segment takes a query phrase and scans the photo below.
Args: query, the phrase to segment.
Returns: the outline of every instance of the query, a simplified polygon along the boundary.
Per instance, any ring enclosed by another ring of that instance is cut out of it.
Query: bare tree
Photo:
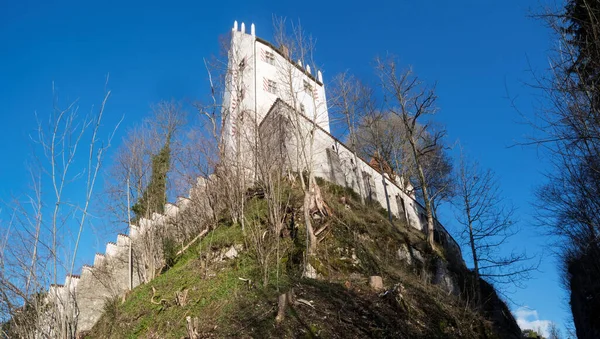
[[[549,54],[550,62],[548,73],[534,74],[536,80],[535,87],[539,89],[545,99],[531,125],[539,134],[526,143],[538,146],[551,161],[553,166],[547,175],[547,183],[538,190],[539,223],[548,234],[555,236],[554,249],[559,249],[565,286],[571,292],[570,305],[578,338],[594,338],[600,336],[600,326],[597,321],[598,299],[590,297],[600,291],[600,266],[597,259],[600,254],[600,217],[597,212],[600,208],[600,117],[600,84],[599,75],[600,46],[598,37],[600,32],[600,2],[590,0],[570,0],[560,7],[550,9],[541,15],[554,34],[556,48]]]
[[[420,188],[418,173],[415,169],[411,148],[408,142],[403,122],[400,117],[388,111],[370,111],[366,109],[369,113],[364,116],[357,130],[359,149],[361,155],[368,158],[380,158],[389,169],[385,169],[389,174],[391,179],[403,188],[406,194],[413,196],[419,192]],[[428,184],[431,197],[434,215],[438,206],[441,202],[451,200],[454,193],[454,186],[452,161],[446,151],[446,146],[440,142],[433,150],[422,155],[422,159],[426,181]],[[422,128],[419,124],[418,129]]]
[[[287,118],[290,124],[293,138],[296,149],[292,162],[298,166],[300,186],[304,194],[303,211],[307,237],[307,257],[305,275],[314,276],[314,270],[309,262],[316,253],[317,247],[317,238],[313,227],[312,216],[313,211],[323,214],[327,214],[324,202],[315,178],[314,170],[315,162],[315,136],[318,129],[318,122],[321,116],[326,113],[326,108],[322,100],[317,99],[310,84],[303,86],[303,79],[308,72],[296,66],[294,60],[308,69],[316,69],[312,54],[315,47],[315,42],[311,37],[306,35],[300,24],[291,24],[291,34],[286,33],[286,19],[275,19],[275,42],[282,50],[286,61],[277,66],[278,80],[282,84],[281,89],[277,88],[279,97],[290,106],[292,110],[301,111],[301,98],[305,98],[305,102],[310,103],[305,112],[307,119],[300,114],[287,114]]]
[[[504,201],[500,188],[494,174],[491,170],[482,170],[476,162],[468,162],[462,155],[458,171],[458,183],[456,205],[458,210],[457,219],[462,226],[462,237],[470,248],[474,267],[475,281],[475,291],[478,303],[482,303],[480,292],[479,281],[481,277],[495,283],[521,286],[522,282],[530,277],[531,271],[537,269],[537,265],[530,262],[532,258],[524,252],[507,251],[508,241],[512,236],[517,235],[513,218],[515,209]]]
[[[436,103],[437,97],[433,88],[425,87],[421,81],[413,75],[412,70],[398,71],[395,59],[382,60],[377,58],[377,68],[386,99],[386,110],[399,117],[402,123],[412,158],[411,165],[416,175],[420,193],[424,203],[427,219],[427,238],[430,246],[434,247],[434,222],[433,201],[430,183],[426,175],[425,160],[427,155],[438,150],[445,135],[445,131],[441,129],[434,130],[431,126],[431,122],[426,120],[428,116],[435,114],[437,110]]]
[[[398,153],[403,154],[400,150],[402,147],[402,135],[396,128],[388,128],[386,121],[390,116],[375,109],[375,102],[370,94],[369,99],[365,99],[365,103],[363,107],[365,114],[359,127],[359,132],[362,154],[371,159],[371,165],[375,166],[380,172],[385,197],[388,216],[388,220],[392,223],[392,215],[389,196],[387,189],[386,175],[391,181],[396,181],[396,173],[390,165],[389,159],[398,160]]]
[[[248,220],[252,225],[250,232],[249,242],[263,269],[263,283],[265,287],[268,282],[268,270],[271,264],[270,257],[276,256],[276,268],[277,280],[279,276],[280,257],[283,252],[280,241],[281,237],[291,237],[291,232],[285,228],[286,219],[292,214],[292,198],[291,173],[287,140],[290,136],[290,126],[289,121],[285,115],[278,114],[267,117],[261,124],[258,135],[259,139],[255,152],[259,171],[256,186],[260,187],[267,205],[269,230],[263,232],[260,227],[260,220]]]
[[[561,339],[562,337],[561,332],[559,328],[556,323],[552,322],[551,322],[548,330],[549,334],[548,339]]]
[[[365,202],[365,192],[362,173],[358,166],[359,162],[358,152],[359,144],[357,130],[364,114],[365,113],[363,109],[369,106],[368,100],[371,98],[371,90],[345,71],[333,79],[332,98],[332,108],[331,112],[333,117],[338,116],[343,122],[348,131],[348,137],[353,154],[354,160],[353,166],[357,180],[358,192],[363,203]]]
[[[152,115],[143,121],[141,125],[131,130],[123,141],[107,178],[105,186],[108,200],[107,207],[112,213],[115,220],[126,223],[126,225],[137,224],[149,225],[154,213],[162,214],[167,200],[168,179],[167,175],[172,163],[171,153],[181,154],[183,140],[178,136],[186,123],[186,113],[178,103],[162,101],[152,107]],[[139,263],[144,281],[150,281],[162,265],[163,255],[163,243],[169,233],[166,229],[168,225],[162,227],[146,228],[148,231],[140,235],[140,240],[136,244],[130,242],[130,254],[129,258],[130,276],[130,289],[132,286],[132,277],[134,257],[139,258]]]
[[[366,158],[378,157],[393,170],[393,175],[402,177],[410,175],[407,164],[410,162],[410,153],[406,150],[405,135],[402,123],[399,118],[394,115],[374,109],[367,109],[365,115],[358,126],[357,131],[357,135],[359,154]]]
[[[230,36],[224,37],[221,42],[221,56],[226,57],[226,61],[217,58],[205,63],[211,88],[209,103],[197,103],[196,106],[210,132],[206,136],[215,146],[217,163],[214,172],[218,179],[223,199],[234,223],[239,224],[244,231],[246,222],[243,217],[245,208],[245,193],[249,185],[255,180],[257,162],[250,156],[256,147],[257,139],[255,107],[248,107],[246,98],[251,86],[248,80],[248,72],[254,62],[251,56],[246,55],[244,48],[237,42],[238,37],[234,33]]]
[[[74,338],[77,328],[77,305],[73,292],[72,279],[66,279],[65,287],[57,288],[60,274],[66,274],[68,278],[73,274],[82,234],[89,222],[96,180],[104,159],[105,151],[110,145],[114,131],[105,138],[101,136],[101,125],[110,91],[106,92],[101,104],[88,115],[81,117],[76,101],[61,109],[57,100],[47,121],[38,120],[37,135],[33,138],[40,153],[35,159],[32,168],[32,194],[26,194],[24,203],[19,196],[11,205],[13,217],[5,232],[13,241],[4,244],[0,270],[0,300],[3,319],[10,318],[11,335],[26,338],[44,336]],[[79,194],[66,193],[79,183]],[[52,287],[48,293],[44,292],[50,283]]]

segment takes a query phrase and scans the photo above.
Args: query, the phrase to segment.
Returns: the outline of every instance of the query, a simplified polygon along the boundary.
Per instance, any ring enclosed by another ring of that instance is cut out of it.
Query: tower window
[[[304,90],[308,92],[308,93],[312,95],[313,90],[312,86],[308,81],[304,80],[303,81]]]
[[[246,66],[246,58],[244,58],[240,61],[239,66],[239,70],[242,71],[243,71]]]
[[[305,114],[305,108],[304,104],[300,104],[300,112],[303,114]]]
[[[277,94],[277,83],[274,81],[270,80],[266,80],[265,83],[265,87],[266,91],[271,93],[273,94]]]
[[[270,51],[266,51],[264,55],[265,60],[268,64],[275,65],[275,57],[274,53]]]

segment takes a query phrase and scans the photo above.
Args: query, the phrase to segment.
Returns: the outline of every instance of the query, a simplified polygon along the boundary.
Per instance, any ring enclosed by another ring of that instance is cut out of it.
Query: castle
[[[338,185],[351,188],[367,200],[376,201],[398,218],[406,221],[408,225],[425,232],[427,222],[424,209],[416,200],[412,187],[399,176],[392,176],[374,161],[369,162],[356,156],[353,151],[331,133],[325,87],[321,70],[310,69],[310,57],[297,53],[304,60],[292,60],[294,50],[284,45],[277,47],[267,41],[256,36],[256,28],[252,23],[248,33],[244,23],[238,26],[237,20],[233,25],[228,58],[228,78],[223,102],[224,130],[224,140],[231,158],[239,157],[251,168],[258,161],[250,144],[260,139],[271,152],[282,151],[287,165],[293,170],[300,172],[308,165],[312,166],[315,175]],[[440,223],[436,221],[436,237],[439,243],[449,244],[460,254],[460,248]],[[301,155],[311,153],[310,165]],[[313,138],[312,146],[298,141]]]
[[[258,37],[253,23],[247,33],[244,23],[235,22],[232,30],[225,92],[223,98],[223,141],[228,159],[244,164],[246,173],[250,176],[255,176],[261,161],[256,155],[258,140],[267,145],[271,155],[278,154],[285,159],[285,165],[298,172],[305,170],[306,166],[311,166],[315,176],[351,189],[360,194],[364,199],[379,203],[396,217],[407,222],[408,226],[427,232],[427,222],[424,209],[416,200],[408,183],[403,183],[400,177],[393,178],[380,167],[356,156],[351,149],[331,134],[326,94],[322,72],[311,68],[309,62],[291,59],[295,51],[291,51],[285,46],[278,47]],[[190,198],[179,198],[175,204],[166,204],[164,215],[154,213],[151,219],[141,219],[137,225],[130,225],[128,235],[118,234],[116,242],[108,243],[104,254],[96,254],[93,266],[83,266],[80,276],[67,276],[64,285],[52,285],[47,297],[58,305],[59,312],[67,312],[69,317],[75,321],[77,332],[90,330],[101,316],[106,299],[124,295],[131,285],[135,287],[143,281],[138,265],[130,265],[130,246],[151,229],[177,219],[179,214],[187,208],[190,202]],[[462,258],[459,246],[443,227],[436,220],[435,235],[436,241],[441,244],[456,257]],[[298,142],[310,137],[311,144]],[[199,190],[203,180],[199,180]]]

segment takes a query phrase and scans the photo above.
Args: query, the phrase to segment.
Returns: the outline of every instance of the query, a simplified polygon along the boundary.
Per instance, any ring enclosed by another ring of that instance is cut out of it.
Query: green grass
[[[424,235],[397,220],[392,223],[377,208],[362,205],[357,195],[345,188],[321,182],[324,199],[332,210],[332,215],[314,221],[315,229],[326,229],[321,235],[316,256],[309,260],[321,275],[317,281],[301,278],[305,244],[305,231],[301,226],[295,239],[275,237],[266,233],[264,246],[272,250],[278,244],[278,251],[272,251],[266,266],[260,264],[259,246],[252,243],[251,234],[261,234],[268,229],[266,201],[255,196],[246,202],[246,230],[244,235],[240,225],[223,220],[218,227],[176,259],[174,266],[149,283],[135,288],[122,304],[119,298],[107,304],[105,314],[87,337],[96,338],[184,338],[186,334],[186,316],[198,317],[201,337],[286,337],[307,338],[318,337],[477,338],[484,333],[491,338],[489,327],[482,317],[470,310],[458,299],[424,282],[421,275],[440,254],[429,250]],[[315,308],[299,305],[290,307],[282,324],[275,322],[278,295],[292,289],[296,298],[314,301]],[[382,275],[386,288],[400,283],[405,289],[401,300],[390,297],[381,297],[367,286],[369,275]],[[428,260],[422,265],[407,266],[395,257],[400,244],[407,244],[420,250]],[[243,244],[244,248],[236,259],[220,261],[209,260],[236,244]],[[302,225],[301,199],[295,197],[292,212],[298,225]],[[174,304],[176,293],[188,289],[188,303],[182,306]],[[154,300],[165,300],[160,305],[150,302],[154,294]],[[239,278],[252,280],[250,284]]]
[[[92,338],[98,336],[121,338],[128,337],[132,338],[143,337],[157,333],[169,333],[168,337],[179,338],[185,335],[185,316],[202,316],[208,311],[231,304],[240,291],[247,288],[247,284],[238,278],[252,278],[255,274],[255,269],[251,259],[247,254],[242,254],[236,259],[208,265],[202,265],[201,254],[211,250],[215,250],[233,245],[241,239],[239,227],[229,226],[222,226],[206,235],[197,245],[191,247],[177,262],[171,269],[155,278],[151,283],[139,286],[127,297],[127,301],[121,305],[117,305],[115,311],[105,316],[90,334]],[[188,289],[188,303],[184,306],[175,305],[176,293]],[[118,325],[112,324],[103,324],[103,322],[110,322],[113,314],[117,314],[119,318]],[[162,305],[157,305],[150,302],[153,295],[153,287],[156,292],[154,300],[165,300]],[[220,318],[209,319],[218,325]],[[101,334],[97,329],[108,331]]]

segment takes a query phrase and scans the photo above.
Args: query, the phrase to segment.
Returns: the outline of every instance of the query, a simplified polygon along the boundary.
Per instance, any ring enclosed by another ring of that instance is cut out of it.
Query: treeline
[[[533,139],[532,143],[543,147],[554,168],[547,174],[547,182],[537,192],[540,225],[546,233],[555,236],[564,284],[570,294],[570,306],[577,336],[581,338],[600,338],[600,299],[600,263],[597,259],[600,255],[600,221],[598,212],[600,208],[600,37],[600,0],[570,0],[561,8],[550,10],[540,15],[553,32],[557,47],[550,53],[550,69],[537,79],[536,87],[542,91],[546,100],[537,117],[538,123],[532,126],[541,132],[541,137]]]

